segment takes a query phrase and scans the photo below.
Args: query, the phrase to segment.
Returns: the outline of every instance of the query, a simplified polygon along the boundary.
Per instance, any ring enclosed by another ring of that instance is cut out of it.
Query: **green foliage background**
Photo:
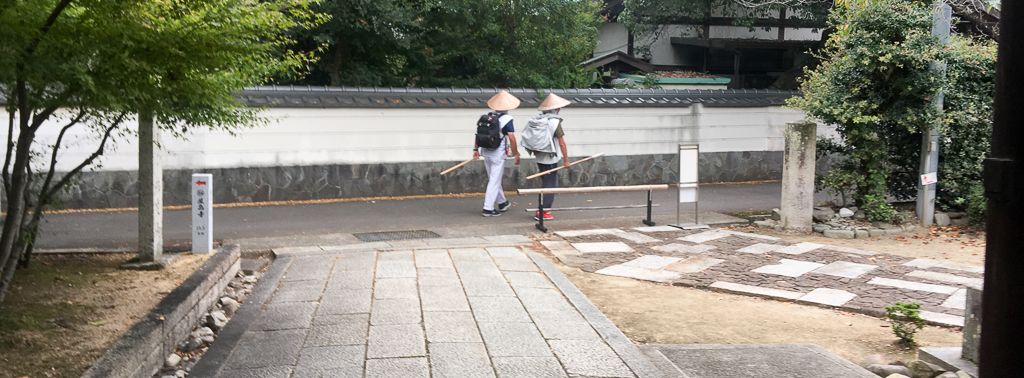
[[[577,65],[589,58],[597,42],[600,3],[590,0],[538,0],[526,2],[503,0],[380,0],[324,0],[313,8],[331,16],[331,20],[315,29],[294,31],[297,50],[316,52],[319,60],[304,77],[282,77],[278,82],[317,85],[453,87],[522,87],[545,88],[590,87],[593,72]]]
[[[869,3],[862,7],[836,8],[830,17],[830,26],[835,30],[819,57],[822,62],[816,69],[808,71],[801,88],[805,96],[792,99],[789,104],[826,123],[835,124],[840,137],[837,143],[818,143],[825,153],[836,153],[848,159],[833,167],[834,177],[821,179],[856,187],[854,196],[858,205],[864,207],[870,220],[891,221],[895,213],[885,198],[909,199],[915,196],[920,161],[921,133],[934,123],[941,123],[939,204],[948,208],[976,210],[970,199],[980,183],[980,163],[988,154],[988,137],[991,132],[991,108],[994,84],[995,44],[953,36],[949,44],[943,45],[930,34],[932,23],[932,6],[926,3],[895,0],[887,3]],[[947,63],[947,76],[937,75],[929,64],[939,61]],[[933,104],[940,90],[945,92],[944,110],[940,112]]]

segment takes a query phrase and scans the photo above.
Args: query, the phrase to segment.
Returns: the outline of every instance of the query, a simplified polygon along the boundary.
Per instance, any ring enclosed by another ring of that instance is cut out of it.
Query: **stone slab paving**
[[[852,363],[817,345],[809,344],[736,344],[732,345],[702,344],[700,345],[645,345],[640,348],[659,367],[677,377],[724,378],[785,378],[808,377],[846,378],[877,378],[878,376],[859,366]]]
[[[394,243],[409,249],[382,248],[373,250],[342,247],[292,248],[279,257],[258,286],[264,294],[244,303],[245,313],[255,314],[242,321],[228,323],[234,337],[215,343],[192,375],[198,377],[214,376],[345,377],[661,377],[659,370],[545,258],[522,246],[533,241],[519,236],[424,241],[420,248],[411,242]],[[648,256],[635,264],[637,269],[661,268],[677,262],[680,258]],[[612,235],[640,244],[660,240],[638,232],[618,231],[598,235]],[[576,250],[567,243],[547,243],[556,250]]]
[[[934,324],[962,327],[965,302],[965,287],[983,284],[983,268],[926,259],[916,259],[844,247],[803,242],[791,242],[775,237],[727,229],[683,230],[665,226],[616,229],[561,231],[555,234],[560,237],[540,242],[564,263],[590,272],[775,299],[836,308],[878,316],[884,315],[884,307],[899,302],[922,303],[922,317]],[[648,236],[641,241],[633,235],[638,233]]]

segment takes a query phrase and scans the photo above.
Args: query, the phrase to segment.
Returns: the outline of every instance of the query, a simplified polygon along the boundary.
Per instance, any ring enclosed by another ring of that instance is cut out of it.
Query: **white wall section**
[[[219,130],[195,130],[184,140],[163,135],[164,169],[186,169],[412,162],[459,161],[471,156],[476,119],[488,109],[444,108],[397,108],[379,109],[357,108],[271,108],[262,114],[275,120],[270,125],[237,131],[235,135]],[[695,103],[691,106],[669,107],[566,107],[562,112],[570,156],[585,156],[603,152],[607,155],[675,154],[679,143],[699,143],[701,152],[753,151],[783,151],[785,123],[805,119],[803,112],[777,106],[753,107],[710,107]],[[96,171],[137,170],[136,120],[128,121],[130,133],[108,147]],[[68,171],[96,148],[98,141],[84,126],[65,137],[73,143],[62,148],[59,171]],[[39,133],[40,146],[54,141],[61,124],[53,122],[44,126]],[[536,111],[532,109],[518,109],[511,112],[520,129]],[[827,134],[831,128],[819,127],[819,134]]]

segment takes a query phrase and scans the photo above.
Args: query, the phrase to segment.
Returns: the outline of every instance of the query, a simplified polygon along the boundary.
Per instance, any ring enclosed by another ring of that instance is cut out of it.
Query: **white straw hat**
[[[517,108],[520,104],[520,100],[506,91],[504,89],[490,98],[487,102],[488,107],[496,111],[508,111]]]
[[[540,105],[537,110],[544,111],[558,109],[567,106],[572,102],[554,94],[549,94],[546,98]]]

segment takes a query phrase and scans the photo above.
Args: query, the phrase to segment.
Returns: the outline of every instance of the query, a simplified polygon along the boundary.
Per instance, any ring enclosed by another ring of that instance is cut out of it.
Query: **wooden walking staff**
[[[531,179],[542,176],[555,171],[565,168],[567,166],[561,166],[542,172],[532,175],[526,177],[526,179]],[[569,166],[570,166],[589,160],[599,157],[604,155],[606,153],[601,153],[570,163]]]
[[[443,175],[452,171],[458,168],[475,160],[477,159],[475,158],[471,158],[452,167],[441,172],[440,175]]]

